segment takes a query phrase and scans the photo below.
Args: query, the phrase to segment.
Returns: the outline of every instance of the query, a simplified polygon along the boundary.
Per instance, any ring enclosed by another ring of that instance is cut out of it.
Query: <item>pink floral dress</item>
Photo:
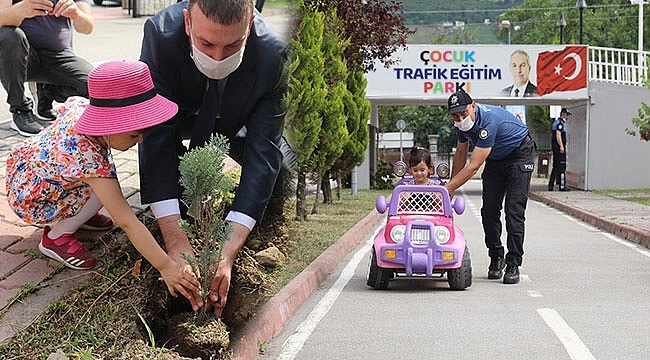
[[[88,99],[77,97],[69,98],[59,110],[59,116],[53,124],[13,148],[7,159],[6,186],[9,205],[20,218],[30,224],[49,224],[73,216],[84,206],[92,191],[91,187],[79,179],[95,177],[117,178],[115,166],[109,151],[85,136],[76,132],[73,126],[88,104]]]

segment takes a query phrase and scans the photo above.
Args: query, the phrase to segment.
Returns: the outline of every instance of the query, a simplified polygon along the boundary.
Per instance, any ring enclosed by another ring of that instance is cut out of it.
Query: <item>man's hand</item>
[[[214,309],[215,316],[220,317],[226,304],[231,280],[232,271],[232,267],[239,251],[245,242],[250,232],[250,230],[242,224],[231,222],[233,229],[230,239],[225,242],[222,253],[223,258],[220,261],[215,276],[210,286],[209,293],[208,302]]]
[[[54,6],[51,14],[57,17],[64,16],[70,18],[74,20],[78,17],[78,13],[81,11],[73,0],[58,0]]]
[[[180,215],[172,215],[158,219],[158,224],[162,234],[165,243],[165,247],[169,256],[175,261],[183,265],[185,271],[192,271],[191,267],[182,256],[183,253],[193,256],[193,250],[185,233],[181,228],[178,222],[180,219]],[[198,292],[188,292],[187,294],[183,294],[190,302],[194,311],[198,311],[204,304]]]
[[[214,307],[214,313],[216,317],[221,317],[224,308],[226,303],[229,290],[232,272],[232,267],[233,263],[225,259],[220,261],[215,277],[211,283],[208,301],[210,306]]]
[[[17,14],[21,19],[18,24],[25,18],[32,18],[38,16],[44,16],[48,15],[53,11],[54,5],[52,1],[48,0],[23,0],[18,3],[14,5],[16,10],[18,11]]]
[[[449,196],[450,201],[453,197],[455,193],[455,190],[450,190],[450,188],[445,185],[445,188],[448,190]]]

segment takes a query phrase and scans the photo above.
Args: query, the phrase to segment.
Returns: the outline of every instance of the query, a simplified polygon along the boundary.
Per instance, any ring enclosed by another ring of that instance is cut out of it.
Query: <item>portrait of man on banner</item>
[[[509,70],[513,80],[513,84],[507,87],[502,90],[502,95],[512,97],[526,97],[537,96],[537,87],[530,78],[531,68],[531,63],[529,54],[525,51],[521,49],[518,49],[511,53],[509,63]]]

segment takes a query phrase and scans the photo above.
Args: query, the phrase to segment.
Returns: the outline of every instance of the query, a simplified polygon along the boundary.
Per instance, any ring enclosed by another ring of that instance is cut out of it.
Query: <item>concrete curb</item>
[[[581,220],[586,222],[598,228],[638,244],[646,248],[650,248],[650,233],[624,224],[620,224],[610,220],[600,217],[589,212],[576,207],[570,206],[556,200],[549,198],[537,193],[532,192],[530,195],[530,199],[544,203]]]
[[[369,233],[385,216],[373,210],[362,220],[349,230],[309,265],[295,278],[261,308],[258,314],[240,333],[233,337],[232,345],[233,359],[239,359],[243,360],[256,359],[259,354],[259,344],[267,342],[279,334],[284,325],[321,284],[329,274],[349,252],[355,248],[364,237],[363,235]]]

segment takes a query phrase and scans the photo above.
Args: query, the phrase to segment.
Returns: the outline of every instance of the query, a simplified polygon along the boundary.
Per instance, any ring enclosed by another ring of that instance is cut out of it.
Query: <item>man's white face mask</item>
[[[202,52],[192,43],[192,51],[190,55],[198,69],[209,78],[217,80],[224,79],[238,68],[242,62],[245,48],[245,45],[235,53],[228,57],[222,60],[215,60],[206,54]]]
[[[471,130],[474,124],[474,121],[472,120],[470,114],[461,121],[459,122],[454,122],[454,126],[458,128],[460,130],[465,132]]]

